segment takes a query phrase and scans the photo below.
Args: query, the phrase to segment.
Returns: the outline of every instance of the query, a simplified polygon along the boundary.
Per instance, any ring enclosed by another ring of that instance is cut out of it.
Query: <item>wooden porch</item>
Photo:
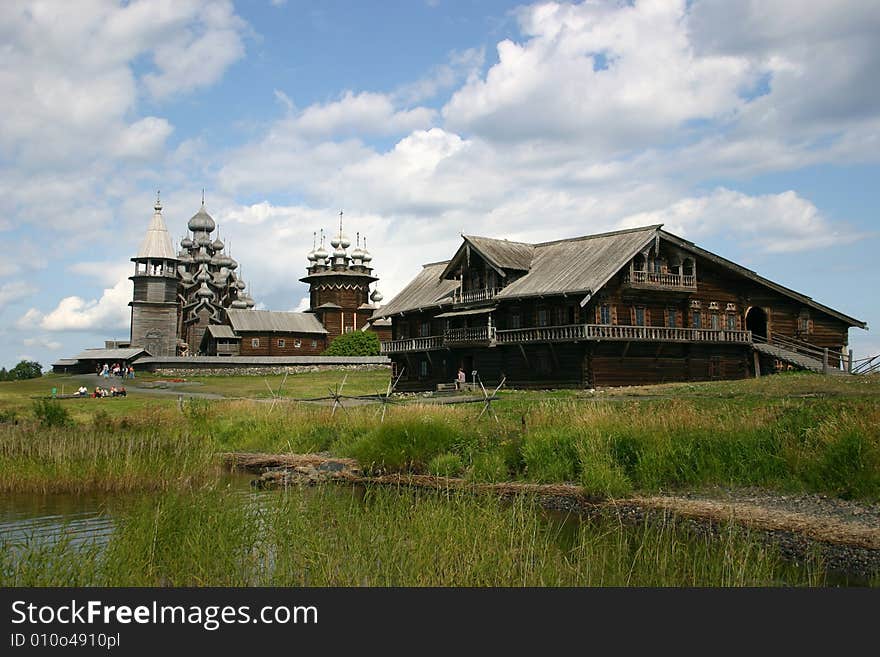
[[[466,346],[477,346],[490,347],[507,344],[550,343],[588,341],[620,341],[702,343],[752,344],[752,335],[750,331],[734,330],[591,324],[568,325],[501,330],[491,326],[449,329],[441,336],[433,336],[381,342],[381,354],[388,354],[423,351]]]

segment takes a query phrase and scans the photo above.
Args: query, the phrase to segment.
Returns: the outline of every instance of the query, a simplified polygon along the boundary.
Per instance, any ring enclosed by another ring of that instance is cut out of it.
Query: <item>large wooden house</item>
[[[466,235],[451,260],[429,264],[393,299],[373,316],[392,319],[392,339],[382,342],[382,350],[401,374],[400,390],[423,390],[454,380],[459,368],[488,385],[503,380],[515,387],[596,387],[677,381],[742,378],[790,367],[842,372],[852,360],[847,351],[849,327],[866,328],[866,324],[773,281],[654,226],[535,244]]]

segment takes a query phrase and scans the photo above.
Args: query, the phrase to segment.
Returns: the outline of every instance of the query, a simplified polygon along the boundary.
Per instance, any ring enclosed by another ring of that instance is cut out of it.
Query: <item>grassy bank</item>
[[[480,406],[430,406],[413,403],[390,407],[382,423],[375,406],[361,406],[332,413],[327,405],[188,399],[180,409],[174,402],[133,396],[132,400],[74,400],[73,405],[58,402],[67,411],[66,428],[46,427],[43,419],[18,398],[5,407],[11,389],[0,383],[0,412],[16,412],[15,420],[0,418],[0,490],[70,490],[95,486],[112,489],[116,478],[124,481],[118,488],[165,487],[211,471],[210,454],[223,451],[322,452],[355,457],[370,471],[404,471],[466,476],[476,481],[580,482],[592,495],[624,496],[632,492],[649,493],[721,485],[754,485],[777,490],[811,492],[872,501],[880,498],[880,378],[783,375],[752,381],[680,384],[588,394],[576,391],[503,393],[493,406],[498,422],[488,415],[477,421]],[[328,382],[322,376],[297,375],[300,388],[316,393]],[[117,402],[133,404],[120,416],[109,411]]]
[[[209,439],[175,426],[160,415],[143,415],[134,419],[117,420],[99,415],[98,422],[87,426],[65,423],[54,426],[44,426],[36,421],[0,426],[0,492],[67,493],[88,492],[118,492],[189,487],[214,478],[216,471],[214,464],[213,447]]]
[[[490,497],[376,489],[322,487],[258,496],[212,488],[189,493],[172,492],[135,501],[120,516],[107,545],[29,542],[0,545],[0,585],[201,586],[279,585],[284,586],[687,586],[814,585],[824,581],[819,563],[796,569],[781,562],[776,553],[741,531],[728,528],[713,537],[694,535],[672,522],[626,529],[613,517],[578,523],[546,518],[530,500],[522,498],[505,505]]]

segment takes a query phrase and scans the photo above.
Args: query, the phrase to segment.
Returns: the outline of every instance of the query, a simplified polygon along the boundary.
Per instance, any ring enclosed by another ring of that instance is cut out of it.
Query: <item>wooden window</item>
[[[409,327],[408,322],[404,321],[396,325],[397,330],[397,334],[398,339],[407,339],[409,336]]]
[[[666,315],[666,323],[667,327],[672,328],[677,328],[677,310],[673,308],[667,308]]]
[[[646,311],[645,307],[641,306],[636,306],[634,309],[634,325],[639,326],[646,326]]]
[[[698,310],[694,310],[692,313],[692,327],[698,329],[702,327],[702,321],[701,312]]]
[[[537,311],[537,326],[548,326],[548,312],[546,308],[542,308]]]
[[[737,319],[735,314],[730,313],[726,315],[726,330],[732,331],[737,329]]]
[[[318,347],[318,343],[317,339],[312,339],[311,344],[312,348],[316,348]]]
[[[286,342],[285,339],[279,339],[278,342],[278,346],[279,348],[283,348],[286,346]]]
[[[295,339],[294,342],[294,348],[299,349],[302,347],[302,343],[301,339]]]
[[[427,360],[420,360],[420,378],[427,378],[429,374],[429,364]]]
[[[419,330],[419,337],[429,337],[431,334],[431,325],[430,321],[424,321],[420,323]]]
[[[351,325],[346,325],[344,329],[344,333],[351,333],[354,331],[354,327]]]
[[[807,310],[802,310],[798,317],[798,333],[801,335],[808,335],[812,333],[813,323]]]
[[[251,346],[255,348],[260,346],[260,339],[258,338],[252,338],[251,341]]]
[[[575,324],[577,321],[577,311],[575,306],[569,306],[567,310],[568,310],[567,317],[567,323],[571,325]]]
[[[510,329],[516,329],[521,328],[522,324],[521,319],[521,311],[517,308],[516,309],[512,309],[509,317],[510,321]]]
[[[720,316],[716,313],[712,313],[711,318],[711,328],[714,330],[720,330]]]
[[[612,323],[611,308],[610,304],[601,304],[599,308],[599,323],[609,325]]]

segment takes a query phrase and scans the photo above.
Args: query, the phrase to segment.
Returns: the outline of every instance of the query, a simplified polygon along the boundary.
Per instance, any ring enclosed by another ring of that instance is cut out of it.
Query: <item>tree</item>
[[[377,334],[371,331],[355,331],[355,332],[344,334],[334,339],[330,345],[323,353],[329,356],[378,356],[380,353],[380,343]]]
[[[42,367],[40,363],[34,361],[22,360],[13,368],[8,373],[7,377],[11,380],[19,380],[36,378],[42,376]]]

